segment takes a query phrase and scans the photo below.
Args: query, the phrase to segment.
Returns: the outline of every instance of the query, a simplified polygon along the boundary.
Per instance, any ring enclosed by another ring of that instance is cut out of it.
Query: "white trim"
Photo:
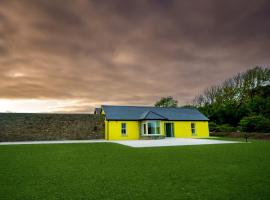
[[[191,136],[197,136],[197,129],[196,131],[197,127],[196,129],[196,123],[195,122],[191,122],[190,126],[191,130]],[[192,124],[194,124],[194,128],[192,128]],[[193,132],[194,129],[194,134]]]
[[[162,136],[162,134],[141,134],[141,136]]]
[[[125,122],[121,122],[121,136],[123,137],[127,137],[128,136],[127,131],[127,123]],[[122,124],[125,124],[125,128],[122,128]],[[125,130],[125,133],[122,133],[123,130]]]

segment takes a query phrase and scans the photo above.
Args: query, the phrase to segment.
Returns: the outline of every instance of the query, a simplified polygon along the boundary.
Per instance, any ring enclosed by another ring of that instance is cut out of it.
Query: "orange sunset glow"
[[[162,96],[173,96],[182,105],[189,103],[200,92],[211,85],[218,84],[223,80],[237,73],[245,71],[257,65],[266,66],[270,63],[270,21],[270,5],[269,1],[220,1],[207,0],[203,1],[140,1],[122,0],[108,1],[88,1],[84,0],[72,1],[58,0],[54,1],[36,0],[0,0],[0,112],[24,112],[83,113],[92,112],[94,108],[102,104],[125,105],[151,105]]]

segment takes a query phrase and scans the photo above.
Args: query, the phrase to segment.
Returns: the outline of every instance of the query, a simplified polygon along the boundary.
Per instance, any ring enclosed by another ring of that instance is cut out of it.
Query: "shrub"
[[[219,125],[214,122],[209,122],[209,130],[212,132],[233,132],[237,131],[237,127],[234,127],[228,124],[223,124]]]
[[[212,132],[217,132],[218,130],[218,125],[214,122],[209,122],[209,130]]]
[[[221,132],[233,132],[237,131],[237,128],[232,126],[228,124],[223,124],[218,126],[218,130]]]
[[[242,131],[249,132],[263,132],[267,133],[270,132],[270,119],[267,118],[262,116],[251,116],[249,117],[244,117],[240,122],[241,128],[242,126]]]

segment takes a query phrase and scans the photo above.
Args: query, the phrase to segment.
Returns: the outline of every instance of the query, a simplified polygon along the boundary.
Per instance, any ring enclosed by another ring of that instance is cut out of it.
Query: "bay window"
[[[160,131],[160,121],[145,121],[141,123],[141,134],[144,135],[157,135],[161,134]]]

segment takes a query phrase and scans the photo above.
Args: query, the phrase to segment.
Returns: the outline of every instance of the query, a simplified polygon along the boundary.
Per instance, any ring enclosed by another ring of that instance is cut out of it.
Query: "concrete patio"
[[[177,146],[196,145],[217,144],[223,144],[240,143],[237,141],[226,141],[222,140],[206,139],[202,139],[184,138],[164,138],[166,139],[154,140],[139,140],[119,141],[113,141],[116,143],[132,147],[153,147],[172,146]]]
[[[35,141],[15,142],[0,142],[0,145],[17,145],[38,144],[62,144],[83,143],[98,143],[102,142],[111,143],[115,143],[128,146],[137,148],[138,147],[152,147],[173,146],[178,146],[195,145],[216,144],[223,144],[240,143],[236,141],[215,140],[213,139],[202,139],[182,138],[164,138],[166,139],[150,140],[129,140],[123,141],[125,140],[117,141],[110,141],[99,139],[101,140],[70,140],[50,141]]]

